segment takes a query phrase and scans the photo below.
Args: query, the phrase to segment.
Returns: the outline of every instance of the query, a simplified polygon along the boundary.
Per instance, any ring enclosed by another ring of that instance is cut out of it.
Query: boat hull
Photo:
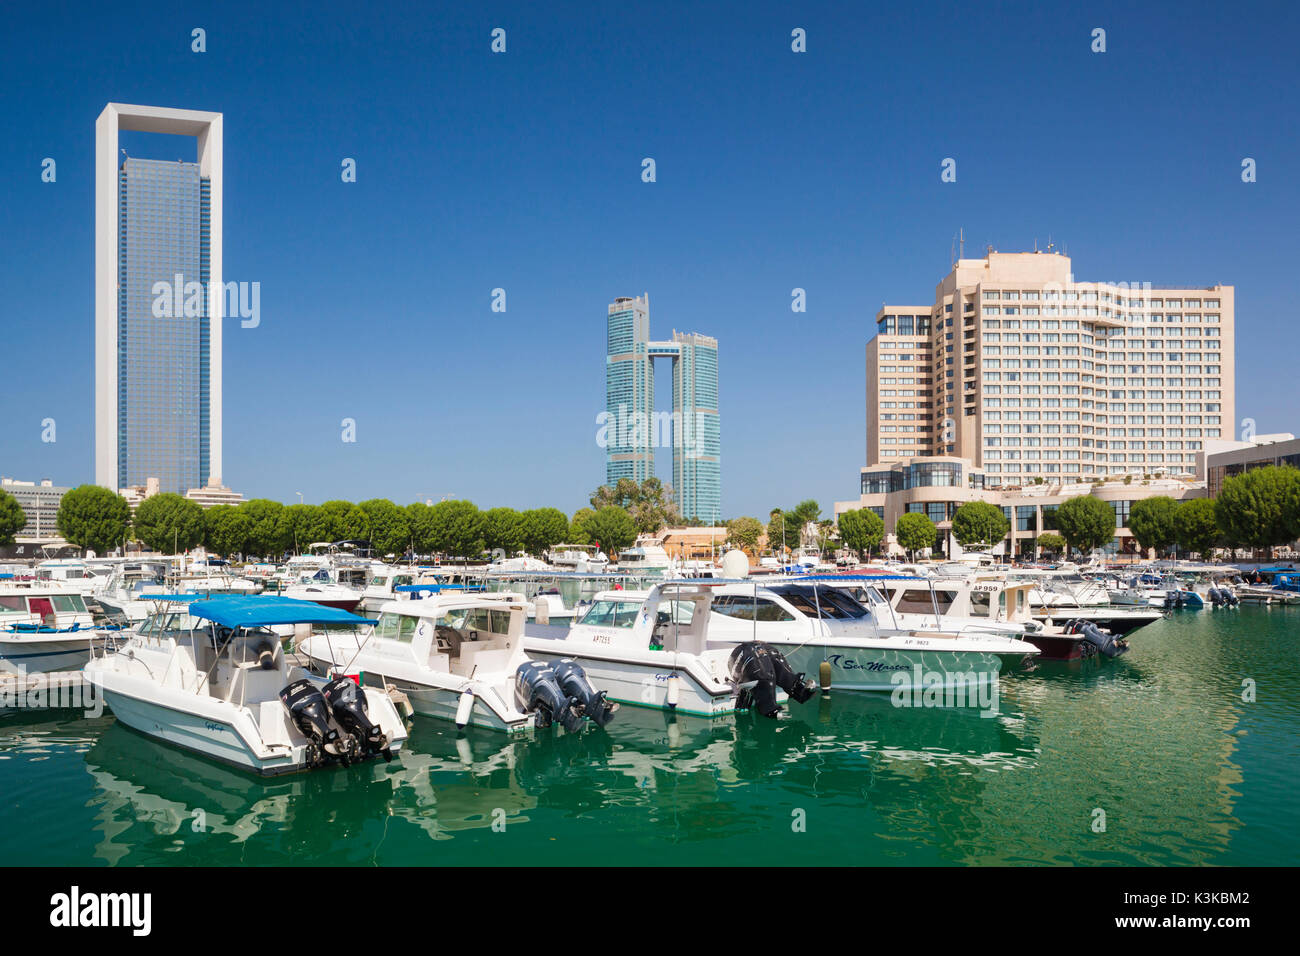
[[[831,690],[875,692],[891,692],[913,680],[916,674],[946,691],[982,687],[996,682],[1003,667],[1002,655],[980,651],[940,651],[917,648],[868,648],[827,643],[796,646],[773,643],[785,656],[794,670],[817,680],[822,662],[830,663]],[[1026,655],[1016,654],[1017,661]]]
[[[0,669],[12,673],[37,673],[57,671],[80,670],[90,658],[90,632],[75,640],[0,636]]]

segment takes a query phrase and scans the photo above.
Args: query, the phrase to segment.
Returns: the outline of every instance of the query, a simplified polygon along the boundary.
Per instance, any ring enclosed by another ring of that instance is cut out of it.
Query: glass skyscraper
[[[121,163],[119,178],[118,440],[118,488],[142,485],[151,477],[158,477],[161,490],[183,494],[206,483],[209,465],[209,318],[207,295],[185,295],[186,284],[197,282],[206,291],[210,261],[210,184],[200,176],[199,164],[128,158]],[[154,291],[162,282],[167,291]]]
[[[157,478],[160,491],[181,493],[221,482],[221,229],[222,185],[221,114],[109,103],[96,123],[95,395],[95,482],[114,489],[142,486]],[[124,156],[117,143],[121,129],[196,137],[198,162],[168,161]]]
[[[673,450],[672,486],[683,517],[714,523],[720,520],[720,437],[718,403],[718,354],[716,338],[674,331],[671,342],[649,341],[648,296],[616,299],[608,308],[606,375],[607,451],[606,483],[612,485],[624,477],[640,482],[655,475],[655,449],[670,444]],[[672,414],[654,411],[654,359],[667,357],[672,363]]]

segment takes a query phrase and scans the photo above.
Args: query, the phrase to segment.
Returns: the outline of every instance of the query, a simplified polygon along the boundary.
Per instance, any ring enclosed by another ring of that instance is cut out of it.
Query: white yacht
[[[605,571],[609,564],[609,557],[595,545],[558,544],[547,555],[547,559],[552,566],[561,571],[572,571],[582,573],[599,573]]]
[[[387,760],[400,749],[408,734],[391,698],[381,690],[360,687],[352,678],[320,679],[289,660],[273,627],[369,626],[370,622],[340,610],[280,597],[217,597],[185,604],[155,599],[156,612],[117,651],[94,655],[84,668],[87,681],[99,688],[118,720],[147,735],[263,775],[274,775],[381,756]]]
[[[637,541],[635,546],[619,552],[617,559],[617,570],[622,573],[660,575],[673,566],[673,561],[662,546],[654,539],[644,536]]]
[[[80,669],[89,658],[91,642],[95,634],[92,616],[81,593],[73,587],[37,583],[29,585],[0,585],[0,669],[13,673],[29,673]]]
[[[401,568],[375,563],[371,569],[369,579],[362,593],[361,608],[365,613],[378,614],[386,604],[405,597],[397,588],[414,584],[420,575],[418,569],[408,568]]]
[[[399,690],[409,698],[415,713],[452,721],[460,728],[472,725],[511,733],[558,724],[571,732],[582,728],[587,717],[604,725],[616,710],[588,682],[580,667],[540,666],[528,659],[522,644],[527,606],[522,596],[500,593],[489,596],[449,592],[426,598],[390,602],[385,606],[372,634],[319,634],[299,643],[299,650],[325,671],[362,672],[365,682]]]
[[[1011,633],[957,632],[934,620],[924,628],[907,629],[893,618],[882,596],[871,609],[823,579],[803,578],[729,583],[715,591],[709,643],[728,647],[747,641],[764,641],[783,653],[794,670],[818,674],[824,688],[869,691],[892,691],[900,685],[894,675],[904,673],[910,682],[917,674],[943,688],[965,688],[993,682],[1004,666],[1038,656],[1039,648]],[[838,584],[846,583],[853,576],[833,576]]]
[[[599,592],[583,616],[565,631],[534,626],[525,633],[524,648],[532,658],[555,663],[571,658],[579,662],[595,685],[608,692],[612,701],[709,717],[729,714],[755,706],[766,716],[774,716],[787,694],[803,702],[815,691],[812,683],[793,671],[779,652],[748,639],[736,647],[711,647],[713,588],[686,579],[661,582],[644,591],[614,590]]]
[[[143,621],[153,610],[151,603],[145,599],[145,595],[166,593],[166,583],[170,562],[163,560],[131,560],[117,564],[105,582],[93,595],[94,599],[100,606],[107,618],[115,622],[129,624]]]

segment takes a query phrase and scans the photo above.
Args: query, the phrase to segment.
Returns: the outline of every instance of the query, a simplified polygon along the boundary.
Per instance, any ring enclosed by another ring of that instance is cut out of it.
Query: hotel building
[[[869,506],[885,519],[887,530],[904,510],[923,511],[944,528],[961,501],[976,498],[1004,506],[1026,539],[1042,528],[1042,509],[1076,494],[1097,493],[1116,507],[1118,544],[1126,537],[1127,505],[1137,498],[1166,493],[1176,498],[1204,493],[1193,485],[1207,442],[1230,438],[1234,419],[1234,287],[1154,287],[1143,283],[1075,282],[1068,257],[1055,253],[990,253],[983,259],[959,259],[937,288],[932,306],[884,306],[876,316],[877,334],[866,345],[867,466],[861,470],[859,501],[837,503],[836,511]]]
[[[608,306],[606,371],[607,455],[606,484],[613,485],[623,477],[642,482],[655,474],[655,449],[671,443],[673,451],[672,484],[677,504],[684,517],[715,523],[720,519],[721,485],[717,339],[703,335],[673,331],[671,341],[650,341],[648,293],[641,297],[620,297]],[[672,413],[654,411],[654,359],[667,357],[672,363]]]
[[[96,122],[95,213],[95,483],[114,489],[142,486],[155,477],[162,491],[179,493],[220,484],[222,460],[222,140],[222,115],[217,113],[109,103]],[[196,137],[197,162],[129,157],[119,147],[120,131],[138,131]]]

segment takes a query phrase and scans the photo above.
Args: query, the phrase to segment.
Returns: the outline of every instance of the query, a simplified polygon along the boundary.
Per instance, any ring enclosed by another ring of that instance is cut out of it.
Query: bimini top
[[[276,596],[227,596],[198,601],[189,605],[189,613],[198,618],[209,620],[228,628],[243,628],[300,623],[321,624],[373,624],[374,622],[338,608],[329,607],[312,602]]]

